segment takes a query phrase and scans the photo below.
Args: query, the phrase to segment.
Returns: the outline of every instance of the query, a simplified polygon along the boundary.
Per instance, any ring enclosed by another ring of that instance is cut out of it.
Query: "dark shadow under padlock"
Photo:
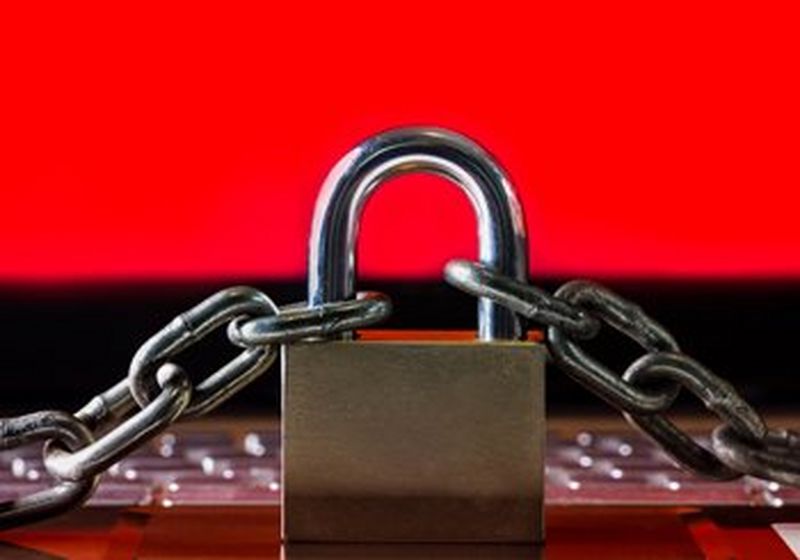
[[[394,339],[371,340],[350,335],[337,340],[309,341],[283,347],[283,539],[294,542],[533,543],[542,540],[544,417],[544,351],[541,345],[520,341],[524,334],[516,315],[490,301],[479,300],[478,340],[404,340],[400,332]],[[366,141],[341,160],[328,177],[317,202],[310,241],[309,276],[309,305],[317,305],[354,298],[355,249],[359,216],[369,195],[386,179],[407,172],[432,172],[454,181],[469,197],[477,214],[480,260],[501,273],[524,280],[527,274],[527,242],[522,210],[509,180],[489,154],[468,139],[445,130],[412,128],[390,131]]]
[[[543,547],[517,544],[411,544],[320,544],[290,544],[283,547],[280,560],[463,560],[544,560],[545,556]]]

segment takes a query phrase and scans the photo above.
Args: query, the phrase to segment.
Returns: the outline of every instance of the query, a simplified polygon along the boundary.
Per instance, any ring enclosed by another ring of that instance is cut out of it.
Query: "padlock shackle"
[[[368,198],[384,181],[399,175],[415,172],[428,172],[444,177],[458,185],[471,201],[477,219],[480,261],[501,273],[523,281],[527,280],[527,239],[523,212],[513,187],[503,170],[485,150],[468,138],[447,130],[435,128],[402,128],[388,131],[368,139],[344,156],[327,176],[315,206],[309,249],[309,305],[317,305],[354,297],[355,251],[361,213]],[[480,340],[519,339],[524,333],[518,317],[511,311],[482,297],[478,304],[478,331]]]

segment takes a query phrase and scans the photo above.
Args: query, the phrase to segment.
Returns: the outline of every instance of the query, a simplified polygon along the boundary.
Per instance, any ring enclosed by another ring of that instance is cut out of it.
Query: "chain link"
[[[767,429],[765,423],[754,409],[744,401],[730,384],[712,373],[700,363],[683,354],[657,352],[645,356],[630,366],[623,376],[624,381],[637,385],[661,382],[666,379],[675,382],[695,395],[705,406],[739,434],[746,435],[749,442],[757,442],[765,436]],[[677,463],[696,474],[719,480],[731,480],[741,475],[735,470],[730,468],[713,453],[701,446],[662,414],[643,415],[624,412],[626,419],[654,439]]]
[[[601,323],[588,313],[557,298],[538,288],[495,273],[489,268],[479,263],[471,263],[463,261],[451,261],[445,269],[445,277],[447,281],[475,297],[486,297],[498,302],[515,312],[533,321],[557,327],[574,338],[583,339],[591,339],[600,331]]]
[[[614,406],[629,412],[644,413],[660,412],[669,408],[677,396],[680,387],[671,383],[662,391],[644,390],[624,381],[621,377],[586,352],[556,325],[550,325],[547,330],[547,342],[556,363],[560,368]],[[589,312],[599,320],[632,339],[649,352],[666,351],[679,352],[679,347],[670,335],[659,324],[649,317],[639,308],[600,286],[589,282],[575,281],[564,285],[556,292],[555,297]]]
[[[92,443],[71,451],[53,443],[46,444],[44,452],[44,461],[45,467],[50,475],[60,480],[77,481],[98,475],[172,424],[185,410],[190,401],[192,393],[190,381],[183,370],[172,364],[166,364],[158,370],[158,383],[162,390],[157,398],[126,420]]]
[[[230,322],[228,328],[228,337],[232,343],[246,348],[254,346],[270,344],[283,344],[309,338],[329,337],[336,334],[379,323],[388,317],[392,312],[391,301],[386,295],[375,292],[363,292],[358,294],[355,300],[328,303],[312,306],[302,303],[293,304],[283,308],[278,315],[253,318],[239,317]]]
[[[760,478],[800,487],[800,433],[784,429],[771,429],[756,445],[727,425],[721,425],[712,432],[712,446],[716,455],[730,467]]]
[[[389,316],[392,302],[385,296],[377,293],[361,294],[358,299],[310,307],[297,304],[279,308],[264,294],[250,287],[233,287],[218,292],[176,318],[145,342],[136,353],[131,363],[128,376],[92,399],[74,415],[60,411],[46,411],[0,420],[0,451],[42,441],[45,470],[55,480],[52,486],[27,496],[0,503],[0,530],[45,519],[76,508],[90,497],[102,472],[183,417],[199,415],[211,411],[267,370],[276,359],[278,345],[311,337],[317,338],[374,324]],[[227,323],[232,343],[245,348],[239,355],[194,386],[185,372],[170,360]]]
[[[155,377],[158,368],[182,352],[200,342],[217,328],[240,316],[269,316],[278,314],[278,308],[268,297],[253,288],[238,286],[220,291],[174,319],[142,345],[131,362],[128,377],[130,391],[140,407],[145,407],[154,397],[156,384]],[[277,356],[275,346],[246,349],[233,360],[213,373],[193,388],[192,401],[183,413],[188,416],[200,415],[212,410],[268,369]]]
[[[0,450],[6,450],[39,441],[46,441],[65,446],[68,450],[76,450],[91,444],[93,440],[92,434],[82,422],[70,414],[60,411],[41,411],[14,418],[0,419]],[[91,476],[77,481],[57,480],[53,486],[26,496],[0,503],[0,528],[5,529],[41,520],[67,511],[84,503],[91,495],[99,480],[99,476]]]
[[[501,276],[482,264],[463,261],[450,261],[445,270],[445,278],[451,284],[475,296],[493,298],[500,302],[515,302],[514,307],[534,322],[548,326],[547,338],[551,356],[559,366],[580,383],[616,407],[631,412],[647,413],[662,412],[670,407],[680,388],[674,384],[666,391],[645,391],[625,382],[621,377],[590,356],[570,336],[570,332],[578,338],[595,337],[602,324],[607,324],[634,340],[649,351],[679,351],[678,345],[664,328],[650,318],[638,307],[596,284],[582,281],[571,282],[561,287],[554,296],[510,278]],[[577,328],[578,321],[591,327]],[[532,298],[526,305],[524,298],[528,296]]]
[[[547,328],[547,345],[556,364],[574,379],[623,412],[627,420],[655,440],[681,467],[703,476],[724,480],[736,478],[745,474],[800,486],[800,434],[786,430],[770,430],[759,415],[736,391],[730,384],[688,356],[681,353],[677,343],[665,328],[644,313],[641,308],[600,285],[583,281],[566,283],[552,296],[537,288],[502,275],[479,263],[456,260],[447,264],[445,279],[457,288],[476,296],[489,298]],[[608,325],[635,341],[648,351],[620,376],[582,350],[577,341],[594,337],[599,330],[594,323]],[[664,416],[683,387],[695,396],[712,412],[723,421],[713,432],[710,449],[705,448]]]

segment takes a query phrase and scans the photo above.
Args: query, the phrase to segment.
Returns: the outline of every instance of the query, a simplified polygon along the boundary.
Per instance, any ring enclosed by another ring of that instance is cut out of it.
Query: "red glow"
[[[154,7],[131,12],[106,4],[78,10],[69,3],[0,15],[3,83],[0,110],[0,280],[45,280],[147,277],[299,277],[305,274],[306,241],[314,199],[325,174],[341,155],[365,136],[393,126],[424,123],[454,128],[477,139],[497,156],[515,180],[528,216],[533,275],[597,275],[794,276],[800,274],[798,131],[800,127],[797,12],[758,4],[743,9],[730,4],[632,2],[610,8],[606,3],[499,3],[472,9],[465,2],[373,3],[360,7],[296,2],[257,8],[227,2],[214,9]],[[374,276],[437,276],[448,257],[474,255],[474,222],[466,200],[433,179],[408,178],[380,193],[369,206],[362,231],[361,271]]]

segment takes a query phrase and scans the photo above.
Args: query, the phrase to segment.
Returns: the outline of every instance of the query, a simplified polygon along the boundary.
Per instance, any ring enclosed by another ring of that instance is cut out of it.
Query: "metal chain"
[[[678,465],[701,476],[721,480],[735,479],[745,474],[800,487],[800,432],[769,429],[762,418],[736,391],[730,384],[681,351],[670,333],[636,305],[598,284],[582,281],[568,282],[551,295],[535,287],[502,275],[479,263],[458,260],[449,262],[445,270],[445,278],[452,285],[474,296],[489,298],[536,323],[547,327],[547,345],[554,362],[571,377],[623,412],[626,419],[662,446]],[[636,341],[647,353],[635,362],[620,376],[584,351],[578,342],[595,337],[603,323]],[[711,448],[705,448],[665,417],[682,388],[688,390],[723,422],[711,433]]]
[[[306,339],[324,337],[378,323],[391,314],[391,301],[378,293],[360,293],[356,299],[310,307],[303,303],[278,308],[268,297],[251,287],[235,287],[220,291],[179,316],[145,342],[133,357],[127,377],[92,399],[74,415],[61,411],[45,411],[0,420],[0,451],[43,440],[44,465],[54,484],[31,495],[0,503],[0,530],[58,515],[83,503],[90,497],[103,471],[181,418],[204,414],[217,407],[267,370],[277,357],[276,346]],[[587,282],[570,282],[551,295],[473,262],[452,261],[444,273],[449,283],[471,294],[492,299],[534,322],[547,326],[547,343],[554,361],[571,376],[623,412],[626,418],[664,447],[679,465],[701,475],[717,479],[730,479],[746,474],[800,486],[800,434],[791,431],[768,429],[758,413],[741,398],[732,386],[680,351],[671,335],[637,306],[601,286]],[[245,349],[238,356],[194,386],[185,372],[170,360],[225,324],[230,342]],[[619,376],[582,350],[578,342],[595,337],[605,323],[639,343],[648,352]],[[689,390],[723,421],[712,433],[710,449],[704,448],[664,416],[682,388]]]
[[[353,300],[322,304],[311,307],[303,303],[288,306],[282,309],[279,314],[255,318],[239,317],[230,322],[228,326],[228,337],[234,344],[246,348],[263,345],[292,342],[303,339],[326,337],[339,332],[348,331],[380,322],[392,313],[391,300],[383,294],[375,292],[362,292]]]
[[[62,444],[71,450],[79,449],[93,442],[92,434],[81,421],[69,414],[61,411],[42,411],[10,419],[0,420],[0,450],[5,450],[42,440]],[[0,503],[0,528],[5,529],[32,522],[59,514],[78,506],[87,500],[99,481],[99,477],[93,476],[77,482],[59,480],[51,487],[20,498]]]
[[[0,503],[0,529],[6,529],[45,519],[73,509],[88,500],[105,470],[180,419],[210,412],[266,371],[277,358],[277,346],[311,337],[322,337],[378,323],[391,315],[391,304],[388,297],[374,292],[359,294],[356,299],[315,306],[298,303],[279,308],[264,294],[251,287],[233,287],[218,292],[177,317],[145,342],[136,353],[130,365],[128,376],[92,399],[75,414],[61,411],[44,411],[0,420],[0,451],[42,441],[45,470],[54,480],[52,486],[21,498]],[[245,348],[238,356],[197,384],[193,384],[182,368],[171,361],[179,354],[202,340],[216,329],[226,325],[231,343]]]

